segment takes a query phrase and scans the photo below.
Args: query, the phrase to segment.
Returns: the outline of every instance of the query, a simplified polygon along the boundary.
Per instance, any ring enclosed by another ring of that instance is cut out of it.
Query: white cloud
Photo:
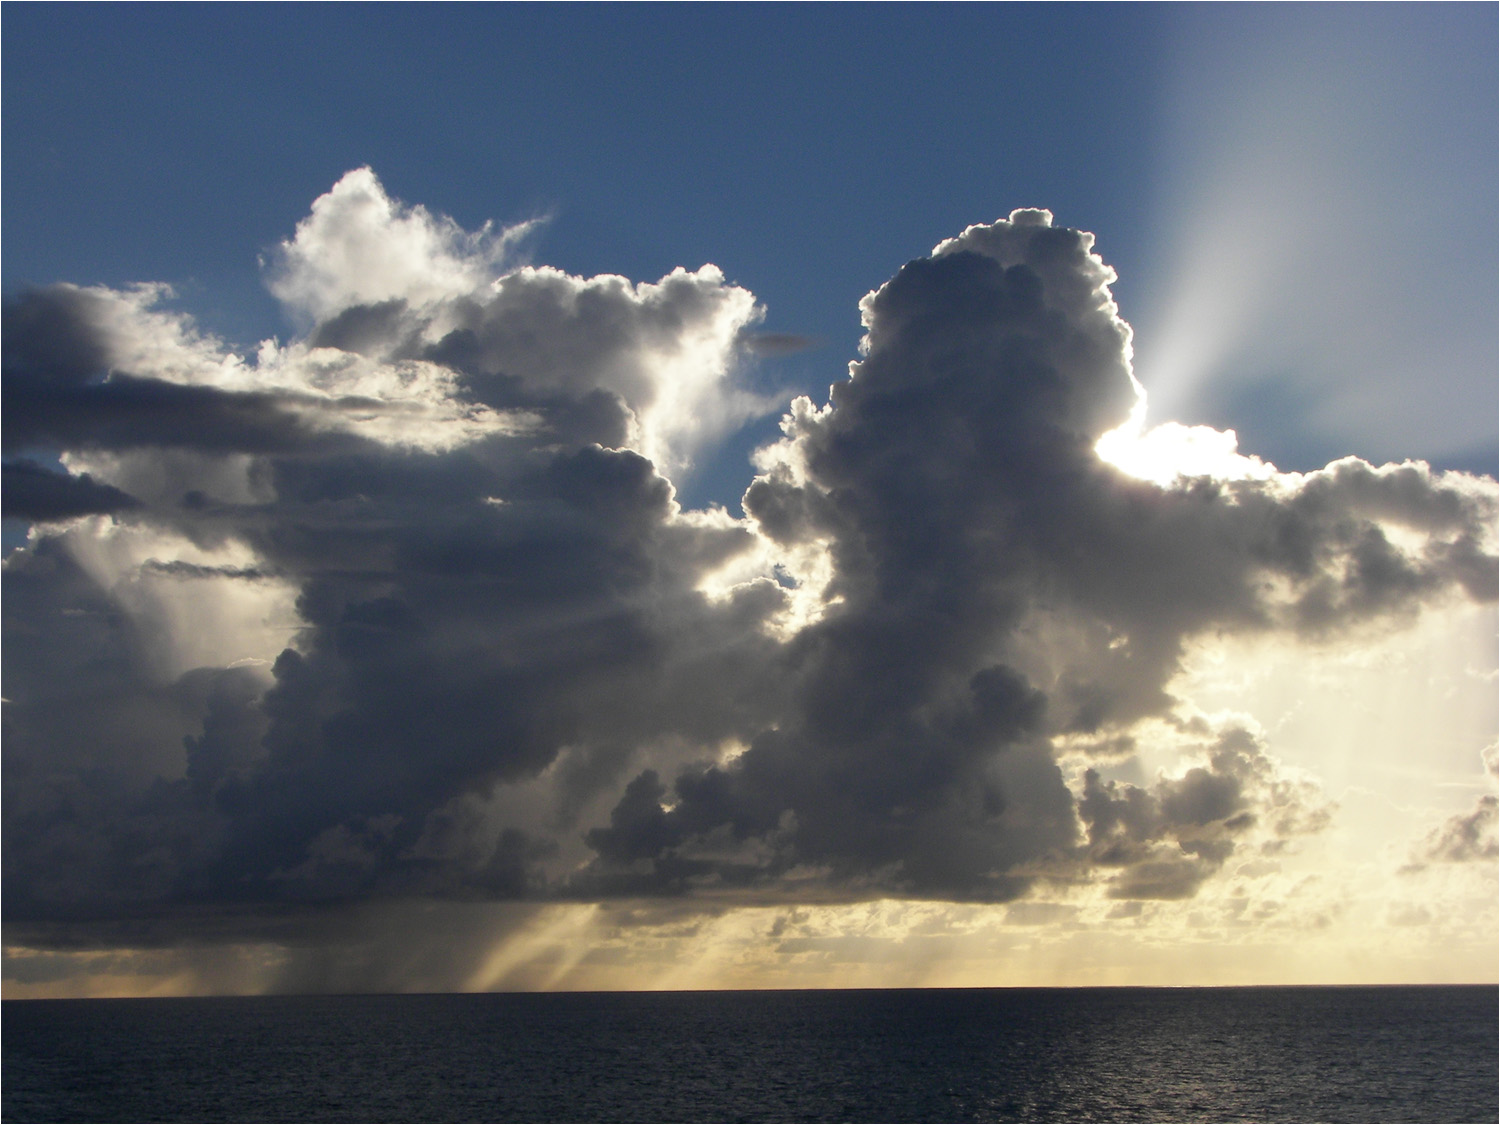
[[[399,299],[419,307],[438,300],[472,294],[498,277],[517,243],[534,229],[535,221],[496,230],[489,223],[476,232],[467,232],[447,216],[435,216],[420,205],[409,207],[391,199],[369,167],[349,172],[313,203],[311,215],[298,224],[294,238],[281,243],[272,262],[271,291],[294,312],[314,322],[353,306]]]

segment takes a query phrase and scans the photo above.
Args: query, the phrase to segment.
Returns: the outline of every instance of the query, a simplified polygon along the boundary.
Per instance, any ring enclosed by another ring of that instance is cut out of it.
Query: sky
[[[1496,14],[1493,6],[8,6],[0,13],[4,324],[3,987],[5,997],[322,991],[1494,981],[1496,977]]]

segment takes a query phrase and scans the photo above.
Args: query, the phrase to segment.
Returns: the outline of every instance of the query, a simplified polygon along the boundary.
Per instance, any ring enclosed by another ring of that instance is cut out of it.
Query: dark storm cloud
[[[106,375],[111,362],[109,348],[98,326],[108,302],[97,294],[73,286],[59,285],[25,293],[15,300],[6,302],[0,316],[0,333],[3,337],[5,373],[57,386],[77,386]]]
[[[205,669],[176,680],[161,670],[171,639],[138,625],[106,583],[73,559],[83,540],[48,540],[7,564],[7,771],[11,804],[7,919],[227,901],[314,901],[381,892],[513,897],[539,890],[534,864],[557,853],[556,832],[578,839],[586,805],[655,741],[712,747],[765,707],[775,677],[762,624],[785,600],[773,580],[752,583],[711,602],[697,587],[703,575],[755,547],[752,530],[725,518],[679,519],[669,483],[639,453],[620,448],[656,402],[655,365],[688,340],[711,373],[715,334],[728,349],[754,302],[713,273],[677,274],[638,291],[616,277],[584,283],[553,271],[523,271],[495,288],[415,307],[403,299],[333,308],[312,330],[306,352],[285,352],[267,372],[275,390],[229,390],[156,378],[131,335],[171,334],[124,301],[66,288],[26,296],[7,340],[8,440],[78,448],[151,501],[124,531],[172,531],[208,550],[230,539],[252,550],[256,565],[167,558],[154,538],[120,584],[287,582],[295,597],[300,636],[267,671]],[[409,386],[414,364],[441,363],[460,408],[430,424],[470,424],[466,404],[525,409],[532,420],[438,449],[303,429],[300,412],[359,408],[337,380],[356,351]],[[474,804],[496,786],[533,779],[559,759],[556,793],[519,827]],[[107,651],[90,680],[20,673],[86,661]],[[89,757],[88,770],[48,774],[59,741]],[[133,741],[151,743],[151,784],[121,785],[145,761]],[[212,690],[184,691],[210,674],[230,677]],[[296,389],[299,363],[324,398]],[[142,364],[138,376],[118,373],[123,357]],[[26,632],[41,650],[27,655],[15,640]]]
[[[190,385],[117,369],[125,356],[110,326],[124,302],[62,285],[26,293],[5,307],[0,407],[5,445],[11,450],[41,447],[76,449],[184,448],[214,452],[287,453],[312,442],[318,436],[281,396],[257,392],[237,393],[206,385]]]
[[[118,374],[103,383],[64,387],[8,371],[0,406],[4,410],[4,442],[13,447],[51,446],[72,449],[186,448],[195,450],[257,453],[290,452],[309,443],[314,436],[276,395],[238,394],[207,387],[194,387]]]
[[[349,495],[319,491],[316,508],[333,507],[315,533],[304,527],[294,541],[257,540],[266,558],[306,575],[298,605],[306,627],[299,650],[282,653],[263,706],[269,721],[264,768],[220,795],[239,825],[232,875],[322,885],[322,868],[300,866],[302,851],[329,831],[355,830],[369,882],[422,880],[431,864],[402,859],[423,840],[427,860],[440,854],[450,802],[466,793],[535,776],[566,748],[573,763],[674,729],[709,744],[733,730],[736,694],[754,689],[763,641],[752,627],[776,602],[750,594],[713,608],[688,584],[698,565],[735,551],[744,531],[698,532],[670,525],[670,487],[637,454],[586,447],[546,455],[504,479],[506,504],[486,504],[480,494],[412,498],[382,493],[379,473],[340,473],[338,479],[365,483],[366,494],[344,521],[336,513]],[[386,565],[365,574],[321,562],[381,558]],[[411,490],[419,474],[392,474],[384,482]],[[477,471],[461,476],[471,487],[502,483]],[[365,825],[390,817],[377,839]],[[298,490],[314,471],[298,466]],[[586,786],[587,776],[574,769],[571,784]],[[372,510],[400,521],[372,521]]]
[[[628,868],[632,887],[646,888],[645,862],[663,890],[747,879],[743,860],[705,871],[697,857],[722,835],[772,877],[801,866],[850,891],[986,899],[1019,895],[1033,871],[1123,867],[1112,888],[1123,897],[1185,897],[1235,849],[1237,837],[1279,800],[1269,782],[1247,785],[1262,759],[1222,745],[1208,754],[1213,764],[1145,791],[1087,781],[1081,810],[1090,839],[1076,838],[1075,803],[1046,738],[1064,732],[1119,732],[1137,719],[1170,713],[1169,683],[1189,638],[1208,630],[1331,629],[1414,608],[1424,596],[1455,587],[1493,599],[1495,560],[1480,549],[1494,497],[1438,484],[1424,469],[1337,464],[1291,501],[1268,485],[1204,480],[1171,490],[1126,478],[1093,452],[1099,435],[1124,421],[1135,398],[1126,361],[1127,332],[1108,299],[1109,274],[1082,233],[1051,227],[1039,212],[1018,212],[1012,221],[974,229],[906,268],[864,303],[868,351],[821,412],[799,402],[785,425],[789,437],[744,502],[763,533],[787,547],[824,545],[833,563],[828,613],[786,646],[795,689],[783,714],[728,766],[681,774],[669,789],[653,773],[638,776],[609,826],[591,837],[604,868]],[[1420,530],[1437,540],[1416,560],[1392,549],[1374,518]],[[1279,815],[1285,831],[1313,831],[1324,817]],[[1027,639],[1055,631],[1048,659],[1037,659]]]
[[[39,522],[49,522],[83,515],[119,512],[139,505],[139,501],[116,487],[95,481],[87,472],[78,476],[49,470],[33,461],[23,458],[3,464],[3,489],[0,493],[4,516]]]
[[[5,828],[5,907],[7,920],[109,915],[151,906],[176,895],[185,871],[209,862],[217,841],[218,819],[212,806],[194,799],[191,776],[180,781],[182,748],[207,731],[222,732],[226,708],[243,711],[240,750],[245,762],[257,757],[254,704],[265,684],[248,669],[202,669],[169,681],[154,673],[151,628],[135,620],[70,557],[62,539],[46,537],[6,560],[4,612],[6,702],[4,712]]]
[[[1003,902],[1046,880],[1105,883],[1117,898],[1189,896],[1250,838],[1273,845],[1326,822],[1327,803],[1284,779],[1255,733],[1181,718],[1169,686],[1190,640],[1212,630],[1328,636],[1447,597],[1495,598],[1492,485],[1348,460],[1296,483],[1199,478],[1167,489],[1123,475],[1093,448],[1135,405],[1128,342],[1090,238],[1032,210],[969,232],[907,266],[863,304],[868,348],[823,409],[798,399],[744,497],[748,519],[679,510],[668,470],[742,405],[714,413],[755,304],[711,267],[644,285],[533,268],[486,274],[449,227],[386,199],[368,172],[345,177],[284,249],[276,289],[313,320],[306,338],[237,367],[142,301],[61,287],[26,296],[6,311],[6,441],[56,443],[70,455],[72,490],[118,491],[117,518],[46,535],[6,562],[6,921],[41,935],[57,919],[258,910],[379,897],[560,898],[641,895],[798,900],[902,895]],[[1106,779],[1107,767],[1133,754],[1145,718],[1177,724],[1204,764],[1144,786]],[[239,606],[245,661],[183,669],[181,651],[197,617]],[[381,275],[342,275],[328,246],[368,237],[385,249]],[[1092,739],[1096,769],[1069,777],[1059,746]],[[281,611],[294,621],[269,649],[263,625]]]

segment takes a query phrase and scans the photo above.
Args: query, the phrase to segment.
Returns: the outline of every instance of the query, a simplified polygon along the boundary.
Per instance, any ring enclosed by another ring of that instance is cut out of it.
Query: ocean
[[[300,996],[4,1002],[0,1111],[5,1121],[1493,1121],[1500,1115],[1496,987],[1118,988]]]

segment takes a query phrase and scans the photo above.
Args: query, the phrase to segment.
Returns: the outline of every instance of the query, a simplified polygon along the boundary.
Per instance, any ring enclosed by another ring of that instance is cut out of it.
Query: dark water
[[[1497,989],[1488,987],[1220,989],[1050,989],[288,997],[216,999],[4,1002],[0,1109],[5,1121],[311,1120],[416,1121],[1056,1121],[1497,1121]]]

